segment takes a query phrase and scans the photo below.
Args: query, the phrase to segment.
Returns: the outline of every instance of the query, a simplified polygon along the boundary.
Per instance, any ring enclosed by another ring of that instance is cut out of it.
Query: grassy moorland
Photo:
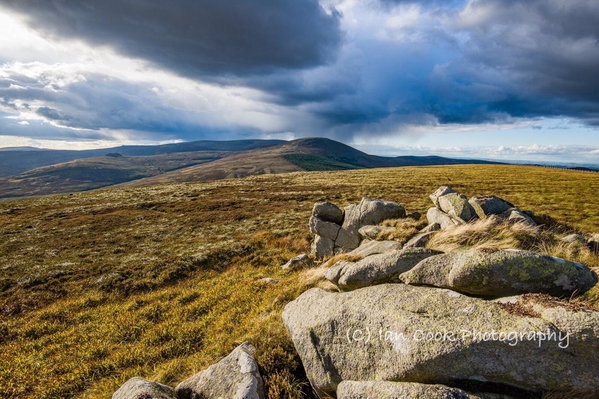
[[[550,242],[569,232],[599,233],[598,175],[593,173],[533,167],[492,165],[482,165],[379,169],[266,175],[220,181],[100,190],[85,193],[0,203],[0,397],[9,398],[108,398],[127,378],[137,375],[172,385],[217,361],[244,340],[250,340],[258,349],[257,358],[270,398],[310,396],[310,392],[297,356],[279,317],[285,304],[310,286],[303,271],[284,272],[279,266],[297,254],[309,251],[310,235],[306,225],[314,202],[326,199],[344,207],[366,196],[399,202],[411,211],[425,213],[430,204],[428,197],[439,185],[448,185],[469,196],[495,193],[523,209],[532,209],[548,231],[545,241],[524,241],[520,244],[562,256],[565,249]],[[567,253],[597,268],[597,258],[579,249]],[[588,303],[599,303],[599,291],[597,287],[584,297]],[[267,276],[278,280],[278,284],[261,284],[258,280]]]

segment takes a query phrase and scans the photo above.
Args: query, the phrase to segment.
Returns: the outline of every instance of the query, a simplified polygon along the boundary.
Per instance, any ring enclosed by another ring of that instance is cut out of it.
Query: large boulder
[[[392,251],[369,256],[356,262],[341,262],[333,266],[332,270],[327,273],[325,277],[338,286],[340,290],[347,291],[382,283],[391,282],[399,282],[399,275],[405,271],[409,270],[425,258],[441,253],[440,252],[422,248],[410,248],[397,251]]]
[[[390,251],[402,249],[402,244],[396,241],[369,241],[363,240],[360,246],[351,251],[346,254],[349,256],[358,256],[364,258],[371,255],[378,254]]]
[[[175,393],[172,388],[165,385],[138,377],[133,377],[126,382],[112,395],[112,399],[175,399]]]
[[[427,211],[427,218],[429,225],[433,225],[438,224],[442,230],[454,225],[462,224],[463,222],[454,219],[437,208],[433,207]]]
[[[387,219],[391,219],[402,218],[406,215],[404,207],[399,204],[393,202],[385,201],[378,199],[363,198],[360,203],[351,205],[345,208],[345,216],[343,224],[343,229],[353,234],[357,235],[360,228],[366,225],[376,225]]]
[[[457,192],[450,187],[446,186],[440,186],[434,193],[429,196],[432,202],[434,203],[435,207],[439,207],[439,203],[438,199],[442,196],[453,193]]]
[[[218,399],[222,398],[245,399],[261,399],[265,398],[263,383],[253,356],[256,350],[249,342],[244,342],[223,359],[205,370],[180,383],[175,389],[178,399]]]
[[[343,212],[340,208],[333,204],[329,202],[318,202],[314,204],[312,212],[312,216],[319,219],[323,221],[331,222],[340,225],[343,221]]]
[[[449,193],[438,198],[439,206],[440,209],[451,217],[463,222],[467,222],[477,217],[476,213],[468,201],[467,197],[461,194],[455,193]]]
[[[546,293],[551,295],[569,297],[575,292],[579,294],[585,292],[597,283],[597,275],[589,268],[579,263],[567,261],[563,259],[521,250],[499,250],[495,251],[477,250],[470,250],[462,252],[443,254],[428,258],[400,276],[400,280],[408,284],[417,285],[426,285],[452,289],[463,293],[491,297],[498,297],[530,293]]]
[[[507,396],[495,394],[471,394],[461,389],[453,388],[438,384],[426,384],[406,382],[374,381],[343,381],[338,385],[337,392],[337,399],[445,399],[512,399]]]
[[[500,198],[493,195],[494,196],[484,196],[472,197],[468,201],[479,218],[483,219],[490,215],[499,215],[511,208],[515,207],[510,203]]]
[[[534,308],[542,317],[530,317],[506,310],[504,305],[442,289],[395,284],[384,284],[344,293],[334,293],[316,288],[308,290],[286,306],[283,313],[283,320],[297,350],[313,387],[321,397],[335,394],[342,381],[400,381],[444,384],[450,386],[459,381],[485,381],[537,392],[556,390],[570,390],[572,396],[597,393],[599,389],[599,374],[596,369],[599,359],[599,312],[585,311],[575,312],[560,308],[546,308],[539,304]]]

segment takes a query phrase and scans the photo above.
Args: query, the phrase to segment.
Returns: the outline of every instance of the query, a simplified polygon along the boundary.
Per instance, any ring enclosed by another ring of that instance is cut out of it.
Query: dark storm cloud
[[[339,27],[340,15],[334,11],[327,12],[314,0],[102,0],[4,0],[3,4],[27,16],[31,28],[59,37],[83,39],[95,45],[108,45],[129,56],[141,58],[185,76],[200,77],[231,75],[241,76],[266,73],[279,69],[293,69],[310,67],[331,61],[342,37]]]
[[[401,125],[512,123],[516,119],[571,117],[588,125],[599,126],[599,3],[595,0],[373,0],[352,3],[356,10],[346,25],[339,13],[322,9],[316,0],[212,0],[144,1],[0,0],[28,17],[30,26],[59,38],[79,38],[93,44],[107,45],[126,55],[142,58],[163,68],[191,78],[231,86],[258,88],[264,95],[258,100],[279,106],[271,109],[297,112],[281,130],[303,135],[327,135],[348,139],[354,134],[401,131]],[[192,131],[204,132],[205,122],[170,107],[142,86],[95,75],[86,76],[86,80],[70,83],[68,88],[54,92],[45,89],[46,83],[15,78],[13,83],[0,80],[0,104],[6,111],[28,106],[37,114],[68,127],[159,132],[181,138],[194,137]]]
[[[364,60],[377,59],[377,63],[371,63],[360,71],[361,80],[369,82],[368,86],[357,84],[340,99],[323,103],[313,111],[334,126],[338,124],[357,125],[361,129],[366,125],[390,119],[410,123],[420,120],[430,123],[429,118],[413,118],[418,115],[430,115],[440,124],[507,123],[517,118],[570,117],[578,119],[588,125],[597,125],[599,116],[599,2],[592,0],[475,0],[468,2],[381,0],[384,4],[396,6],[420,4],[422,13],[429,21],[443,15],[444,23],[403,27],[400,43],[385,43],[375,40],[366,41],[361,45]],[[419,34],[412,47],[408,45],[414,31]],[[440,56],[427,58],[426,54],[436,54]]]
[[[80,79],[63,85],[58,89],[48,90],[48,80],[56,80],[46,74],[40,74],[45,77],[36,80],[14,71],[5,70],[6,77],[0,79],[0,111],[19,114],[35,113],[48,123],[27,127],[20,127],[17,131],[14,119],[0,118],[0,133],[5,134],[25,134],[30,137],[45,137],[43,130],[56,134],[60,131],[60,138],[85,136],[87,138],[101,139],[110,134],[103,130],[126,130],[139,132],[138,138],[166,139],[171,138],[191,139],[209,137],[216,132],[226,137],[227,132],[204,127],[200,121],[194,121],[184,111],[164,103],[147,85],[135,84],[103,75],[95,74],[80,75]]]

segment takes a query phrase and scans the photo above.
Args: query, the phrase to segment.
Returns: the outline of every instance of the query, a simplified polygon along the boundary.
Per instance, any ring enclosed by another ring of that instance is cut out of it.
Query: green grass
[[[137,375],[172,385],[215,362],[244,340],[250,340],[257,348],[257,358],[270,398],[297,398],[310,393],[299,360],[279,317],[284,306],[317,280],[308,281],[301,271],[283,272],[279,266],[298,253],[309,251],[310,234],[306,225],[314,202],[328,200],[344,207],[366,196],[400,202],[410,212],[417,211],[424,215],[431,205],[428,195],[441,185],[449,185],[468,196],[495,194],[522,208],[535,210],[537,219],[561,234],[576,230],[587,234],[599,231],[599,208],[595,202],[599,181],[593,173],[534,167],[468,166],[398,168],[266,175],[220,181],[105,190],[0,203],[0,397],[11,398],[108,398],[127,378]],[[281,280],[277,285],[260,285],[255,281],[266,276]],[[595,289],[586,296],[589,302],[599,303],[599,290]]]
[[[318,171],[341,170],[345,170],[360,169],[357,166],[337,161],[324,156],[296,153],[298,154],[287,154],[282,156],[283,158],[297,166],[307,171]]]

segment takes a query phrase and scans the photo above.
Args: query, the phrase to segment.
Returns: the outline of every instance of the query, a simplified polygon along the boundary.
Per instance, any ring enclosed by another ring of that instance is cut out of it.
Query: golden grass
[[[395,231],[390,233],[381,232],[377,237],[377,240],[394,240],[404,244],[414,235],[418,233],[421,229],[427,225],[426,218],[417,221],[411,218],[403,218],[405,219],[387,220],[381,223],[386,226],[395,227]]]
[[[594,203],[599,184],[596,174],[534,167],[471,166],[404,168],[267,175],[236,180],[103,190],[93,192],[0,203],[0,396],[7,398],[72,397],[85,398],[108,398],[127,378],[137,375],[172,385],[215,362],[246,339],[257,347],[257,357],[269,398],[311,396],[299,359],[280,319],[283,307],[311,285],[326,285],[319,271],[282,271],[279,266],[300,253],[309,251],[310,239],[307,223],[314,202],[326,200],[344,207],[366,196],[399,202],[409,210],[425,214],[430,202],[428,195],[441,185],[448,185],[469,196],[495,193],[523,209],[532,209],[547,226],[565,225],[554,237],[576,230],[588,234],[599,231],[599,207]],[[575,257],[597,267],[596,258],[588,256],[582,249],[558,245],[545,250]],[[278,284],[258,285],[253,282],[266,276],[278,279]],[[592,289],[584,298],[590,302],[599,302],[599,289]]]
[[[472,223],[455,226],[451,226],[444,230],[438,232],[433,235],[427,245],[427,247],[444,252],[449,252],[467,249],[479,249],[483,248],[496,249],[521,248],[531,249],[535,244],[539,244],[550,237],[546,236],[542,237],[542,233],[540,227],[533,227],[520,223],[511,224],[493,216],[482,220],[478,220]]]

